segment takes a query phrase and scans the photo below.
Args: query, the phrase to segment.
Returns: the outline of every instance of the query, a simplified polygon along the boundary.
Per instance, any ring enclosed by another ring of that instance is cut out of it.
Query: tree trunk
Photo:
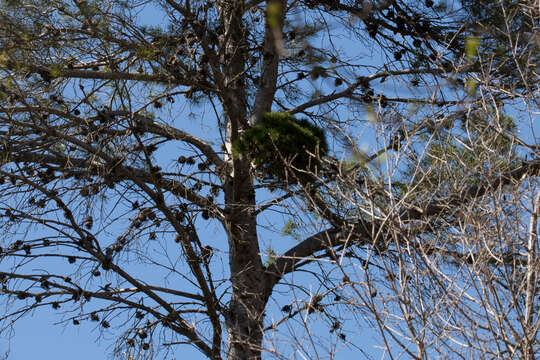
[[[261,261],[257,232],[256,216],[253,212],[255,201],[255,194],[251,177],[249,173],[249,163],[240,160],[235,163],[235,174],[232,180],[232,186],[225,191],[230,195],[228,203],[230,207],[227,231],[230,251],[230,265],[232,288],[232,292],[227,321],[229,350],[227,359],[261,359],[262,332],[266,299],[264,295],[264,267]]]
[[[241,224],[235,224],[236,229],[231,232],[235,245],[231,250],[230,256],[232,292],[227,321],[229,349],[228,359],[261,359],[262,332],[265,304],[265,300],[263,296],[264,273],[258,252],[258,243],[254,219],[249,218]]]
[[[264,314],[267,298],[264,294],[265,270],[261,260],[258,240],[256,215],[253,211],[255,207],[255,193],[250,162],[244,159],[227,159],[232,162],[232,172],[228,174],[224,186],[224,192],[226,207],[226,228],[228,239],[232,293],[228,307],[226,323],[228,334],[228,359],[261,359]],[[224,55],[221,60],[222,72],[218,76],[223,78],[220,96],[227,123],[227,147],[230,152],[233,142],[248,125],[246,82],[244,75],[249,47],[246,41],[246,31],[244,27],[243,18],[245,5],[243,0],[218,0],[219,17],[225,33]]]

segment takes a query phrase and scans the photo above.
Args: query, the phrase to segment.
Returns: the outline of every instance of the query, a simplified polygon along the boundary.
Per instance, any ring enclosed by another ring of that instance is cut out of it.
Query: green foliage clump
[[[264,114],[259,123],[244,132],[233,144],[233,153],[235,157],[245,156],[253,162],[256,168],[260,172],[268,179],[290,184],[295,183],[305,184],[313,179],[313,174],[321,169],[321,160],[328,152],[328,146],[324,132],[321,128],[305,119],[299,120],[287,113],[273,112]]]

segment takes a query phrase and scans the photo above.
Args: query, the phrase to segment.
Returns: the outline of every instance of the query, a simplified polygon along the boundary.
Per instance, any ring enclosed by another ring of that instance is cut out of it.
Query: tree
[[[540,205],[535,199],[538,168],[536,140],[517,137],[538,110],[538,10],[531,1],[464,1],[461,6],[403,1],[189,1],[161,0],[137,4],[115,0],[32,0],[1,2],[0,55],[1,224],[4,231],[0,278],[7,308],[2,317],[6,329],[21,315],[46,308],[67,310],[62,319],[75,325],[87,320],[98,322],[104,331],[115,330],[117,357],[154,358],[159,350],[174,352],[188,343],[210,359],[257,359],[263,356],[290,358],[299,350],[313,358],[321,351],[333,357],[341,343],[353,348],[346,319],[357,318],[361,327],[379,330],[386,353],[417,358],[451,355],[533,359],[538,352],[537,218]],[[293,132],[313,137],[294,150]],[[312,322],[330,330],[321,337],[310,330]],[[208,225],[217,226],[225,241],[208,234]],[[370,151],[362,151],[361,136],[372,138]],[[293,337],[289,342],[280,331],[288,325]],[[144,17],[159,13],[153,26]],[[269,139],[260,139],[259,128],[270,133]],[[266,119],[282,122],[274,128]]]

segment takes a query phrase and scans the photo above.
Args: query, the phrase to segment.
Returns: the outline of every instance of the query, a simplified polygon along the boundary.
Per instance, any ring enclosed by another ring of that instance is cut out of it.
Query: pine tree
[[[353,335],[359,325],[379,332],[384,353],[422,358],[452,354],[456,356],[533,359],[537,353],[538,309],[536,223],[540,205],[533,201],[539,168],[536,140],[520,136],[531,129],[538,106],[538,8],[530,1],[463,1],[457,5],[438,1],[269,0],[265,2],[236,0],[172,0],[137,2],[114,0],[1,0],[0,5],[0,226],[5,232],[0,244],[0,281],[6,307],[0,316],[5,330],[24,313],[58,312],[60,321],[74,326],[86,321],[98,323],[100,331],[114,334],[116,357],[152,358],[193,346],[209,359],[294,358],[299,350],[303,357],[334,356],[343,343],[361,355],[375,352]],[[474,285],[486,290],[472,294]]]

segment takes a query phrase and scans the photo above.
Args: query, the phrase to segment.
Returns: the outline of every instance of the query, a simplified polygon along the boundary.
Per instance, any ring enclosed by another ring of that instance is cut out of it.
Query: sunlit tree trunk
[[[224,188],[227,218],[225,222],[228,239],[230,272],[232,289],[230,302],[228,306],[226,324],[228,335],[228,359],[261,359],[262,332],[265,303],[263,297],[264,267],[261,261],[257,230],[256,216],[254,212],[255,204],[255,193],[249,162],[243,159],[229,158],[232,163],[231,173],[227,175]],[[248,121],[245,81],[242,76],[247,58],[246,30],[242,22],[244,7],[244,1],[223,1],[219,3],[220,17],[225,33],[229,38],[221,61],[223,65],[224,93],[221,100],[224,108],[228,131],[227,144],[230,150],[232,143],[242,131],[246,129]]]

